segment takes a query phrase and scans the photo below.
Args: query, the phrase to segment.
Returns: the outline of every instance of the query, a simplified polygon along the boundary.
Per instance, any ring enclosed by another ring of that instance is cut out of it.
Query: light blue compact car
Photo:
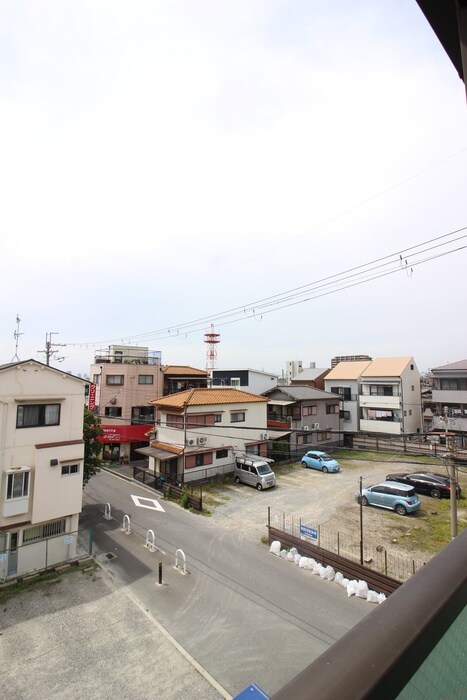
[[[309,451],[303,456],[301,461],[302,467],[316,469],[326,473],[329,472],[340,472],[340,467],[339,463],[325,452],[321,451]]]
[[[389,509],[401,515],[414,512],[420,508],[420,499],[413,486],[392,481],[385,481],[377,485],[362,489],[361,502],[364,506],[371,505]],[[360,502],[360,492],[355,494],[355,499]]]

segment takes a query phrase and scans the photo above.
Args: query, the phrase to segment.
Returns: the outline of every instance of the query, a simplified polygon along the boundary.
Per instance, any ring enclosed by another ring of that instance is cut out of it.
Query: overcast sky
[[[280,373],[292,358],[326,368],[334,355],[365,353],[373,357],[413,355],[420,371],[465,358],[466,250],[433,257],[466,244],[467,238],[416,258],[408,251],[395,273],[329,294],[253,312],[256,302],[408,249],[467,226],[467,111],[464,86],[414,0],[295,0],[1,0],[0,5],[0,254],[1,306],[0,363],[33,358],[43,361],[46,333],[59,345],[52,364],[74,373],[88,374],[95,352],[114,343],[136,343],[162,352],[162,363],[206,367],[204,335],[213,321],[221,336],[217,359],[218,368],[247,367]],[[227,319],[218,314],[245,306],[244,313]],[[22,320],[15,349],[16,315]]]

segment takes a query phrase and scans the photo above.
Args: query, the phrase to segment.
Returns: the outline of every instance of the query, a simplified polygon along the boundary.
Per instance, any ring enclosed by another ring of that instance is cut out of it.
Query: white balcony
[[[401,435],[401,423],[397,421],[371,420],[365,419],[360,419],[360,430],[363,432],[386,433],[396,435]]]
[[[385,409],[401,409],[401,396],[392,396],[360,395],[360,406],[363,408],[372,408],[376,409],[380,408]]]

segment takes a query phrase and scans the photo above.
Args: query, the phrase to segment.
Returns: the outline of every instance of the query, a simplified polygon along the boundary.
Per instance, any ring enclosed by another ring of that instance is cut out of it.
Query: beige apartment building
[[[0,580],[43,568],[45,544],[47,540],[47,561],[49,565],[76,557],[78,522],[82,506],[83,467],[84,462],[83,419],[86,381],[31,359],[0,366]]]

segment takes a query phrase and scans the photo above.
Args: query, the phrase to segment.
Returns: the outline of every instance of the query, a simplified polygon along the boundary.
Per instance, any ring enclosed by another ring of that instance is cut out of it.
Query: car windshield
[[[263,475],[269,474],[273,472],[272,471],[268,465],[258,465],[257,468],[258,474]]]
[[[333,461],[333,458],[327,454],[323,454],[319,457],[324,461]]]

